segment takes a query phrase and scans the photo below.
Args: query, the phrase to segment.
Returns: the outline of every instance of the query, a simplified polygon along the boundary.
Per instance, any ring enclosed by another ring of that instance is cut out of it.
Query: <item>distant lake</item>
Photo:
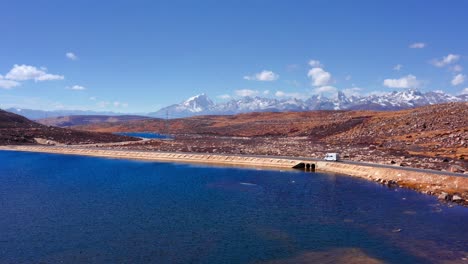
[[[171,138],[170,136],[162,134],[146,132],[118,132],[113,134],[128,136],[144,138],[151,139],[164,139]]]
[[[229,167],[219,167],[47,154],[0,151],[0,263],[325,263],[439,263],[446,260],[462,262],[468,251],[468,208],[440,204],[436,198],[403,189],[391,189],[373,182],[341,175],[297,171],[263,170]]]

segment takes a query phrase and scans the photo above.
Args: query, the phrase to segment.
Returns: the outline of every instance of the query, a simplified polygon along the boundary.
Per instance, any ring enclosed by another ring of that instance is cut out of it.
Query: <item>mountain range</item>
[[[42,110],[29,109],[19,108],[8,108],[3,110],[20,115],[32,120],[44,119],[52,117],[62,117],[66,116],[85,115],[95,115],[116,116],[124,115],[126,114],[107,111],[97,111],[75,110],[54,110],[50,111]]]
[[[162,118],[177,118],[202,115],[229,115],[241,113],[256,112],[310,111],[313,110],[382,110],[386,111],[397,110],[435,104],[454,102],[464,102],[468,101],[468,94],[464,94],[455,96],[439,91],[423,92],[409,89],[409,90],[396,91],[378,95],[358,96],[353,95],[349,96],[342,92],[338,92],[336,97],[327,97],[318,95],[314,95],[306,99],[288,98],[280,99],[260,97],[243,97],[231,100],[221,103],[215,103],[205,94],[194,96],[178,104],[174,104],[163,108],[155,112],[138,114],[140,116],[146,116]],[[6,111],[18,114],[33,120],[51,118],[53,117],[98,115],[103,116],[110,116],[133,115],[124,113],[75,110],[61,110],[49,111],[28,109],[12,108],[6,109]]]
[[[328,110],[383,110],[387,111],[404,109],[427,105],[454,102],[464,102],[468,101],[468,94],[455,96],[439,91],[424,92],[409,89],[411,90],[396,91],[380,95],[358,96],[353,95],[349,97],[342,92],[338,92],[336,97],[330,98],[318,95],[314,95],[309,98],[304,100],[295,98],[279,99],[258,97],[244,97],[237,99],[233,99],[227,102],[215,104],[206,94],[195,95],[179,104],[175,104],[161,109],[159,111],[147,114],[150,116],[163,118],[167,115],[171,118],[176,118],[200,115],[227,115],[252,112],[272,112],[295,111]]]

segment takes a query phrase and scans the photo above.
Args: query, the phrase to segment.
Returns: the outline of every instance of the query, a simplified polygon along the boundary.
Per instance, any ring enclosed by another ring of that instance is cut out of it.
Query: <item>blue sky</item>
[[[247,95],[275,97],[306,97],[318,93],[331,96],[339,90],[352,94],[366,94],[413,88],[417,88],[423,91],[442,90],[455,95],[468,90],[467,72],[468,38],[466,31],[468,2],[463,0],[441,1],[406,0],[388,1],[336,1],[332,0],[300,1],[176,1],[65,1],[53,0],[45,1],[0,0],[1,11],[0,20],[0,107],[16,107],[39,109],[85,109],[126,112],[148,112],[204,92],[217,102]]]

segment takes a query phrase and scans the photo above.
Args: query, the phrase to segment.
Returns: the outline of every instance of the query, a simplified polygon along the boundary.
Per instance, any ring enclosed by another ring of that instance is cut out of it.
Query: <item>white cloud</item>
[[[237,96],[245,97],[249,96],[250,97],[255,96],[259,94],[259,91],[258,90],[242,89],[240,90],[236,90],[235,93]]]
[[[337,92],[337,88],[333,86],[324,86],[316,88],[314,90],[315,93],[333,93]]]
[[[219,99],[226,100],[231,99],[231,96],[228,94],[225,94],[217,96]]]
[[[389,92],[383,91],[372,91],[368,93],[365,95],[370,96],[380,96],[384,95],[389,94]]]
[[[74,85],[70,87],[67,87],[67,89],[74,90],[83,90],[87,89],[83,86],[78,85]]]
[[[16,81],[22,81],[31,80],[40,81],[59,80],[63,80],[64,76],[60,75],[50,74],[46,72],[48,69],[44,68],[39,69],[33,66],[25,65],[19,65],[15,64],[11,70],[6,74],[5,79]]]
[[[319,60],[310,60],[309,63],[310,66],[316,68],[322,68],[324,67]]]
[[[454,65],[450,70],[454,72],[459,72],[463,71],[463,67],[460,65]]]
[[[77,60],[78,60],[78,56],[76,55],[72,52],[68,52],[64,55],[69,59],[74,61]]]
[[[466,88],[464,88],[461,92],[460,94],[464,95],[462,94],[468,94],[468,87]]]
[[[281,91],[276,91],[275,96],[279,97],[283,97],[287,94],[285,92]]]
[[[352,78],[352,76],[351,75],[347,75],[345,78],[346,81],[350,81]]]
[[[432,60],[432,64],[437,67],[443,67],[448,65],[454,63],[460,59],[460,55],[454,54],[447,54],[449,55],[445,56],[441,59],[436,59]]]
[[[298,99],[306,97],[302,94],[298,93],[289,93],[281,91],[276,91],[275,94],[276,97],[294,98]]]
[[[417,49],[421,49],[426,47],[426,43],[418,42],[417,43],[413,43],[409,45],[410,48]]]
[[[89,100],[94,101],[98,100],[97,99],[97,98],[93,96],[94,97],[89,97]]]
[[[356,96],[360,95],[360,94],[362,90],[361,88],[357,87],[351,87],[353,88],[348,88],[343,90],[342,92],[347,96]]]
[[[456,86],[461,84],[464,83],[466,76],[462,74],[458,74],[452,79],[451,84],[454,86]]]
[[[400,71],[403,67],[403,65],[399,64],[395,65],[393,68],[393,70],[398,71]]]
[[[117,101],[114,101],[113,104],[114,107],[128,107],[128,103],[121,102]]]
[[[234,92],[234,96],[227,94],[218,95],[217,98],[221,99],[222,100],[227,100],[231,99],[235,96],[244,97],[252,97],[262,94],[265,96],[269,95],[270,94],[270,90],[263,90],[263,91],[247,89],[242,89],[238,90],[235,90]]]
[[[308,77],[312,79],[312,85],[315,86],[326,86],[330,83],[331,79],[331,75],[330,73],[323,70],[322,68],[316,67],[317,68],[312,68],[308,73]]]
[[[279,75],[274,73],[274,72],[267,70],[263,70],[262,72],[249,76],[244,76],[243,78],[247,80],[264,81],[274,81],[278,79],[279,77]]]
[[[110,102],[106,101],[101,101],[96,104],[96,105],[101,108],[107,108],[110,104]]]
[[[20,86],[20,83],[12,80],[6,80],[1,74],[0,76],[0,88],[6,89],[10,89],[15,87]]]
[[[44,81],[59,80],[63,80],[64,78],[64,77],[60,75],[49,74],[45,74],[40,76],[34,79],[37,81]]]
[[[420,86],[420,81],[413,75],[407,75],[407,76],[397,79],[385,79],[383,83],[384,86],[391,88],[416,88]]]

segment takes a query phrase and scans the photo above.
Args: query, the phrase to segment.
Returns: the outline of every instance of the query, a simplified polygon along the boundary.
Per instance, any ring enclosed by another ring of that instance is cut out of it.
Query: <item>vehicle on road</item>
[[[324,156],[324,160],[329,161],[339,161],[339,154],[337,153],[326,153],[325,158]]]

